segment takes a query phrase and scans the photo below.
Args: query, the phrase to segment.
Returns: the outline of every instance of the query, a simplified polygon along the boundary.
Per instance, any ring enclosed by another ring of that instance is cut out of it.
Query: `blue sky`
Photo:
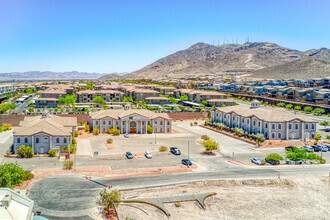
[[[237,39],[239,43],[243,43],[248,35],[252,42],[262,41],[273,42],[290,48],[302,50],[324,47],[330,48],[330,1],[326,0],[228,0],[224,1],[218,0],[163,0],[134,0],[27,0],[0,0],[0,72],[17,72],[37,70],[42,71],[79,71],[104,73],[133,71],[143,67],[162,57],[186,48],[198,42],[222,44],[224,40],[230,42]]]

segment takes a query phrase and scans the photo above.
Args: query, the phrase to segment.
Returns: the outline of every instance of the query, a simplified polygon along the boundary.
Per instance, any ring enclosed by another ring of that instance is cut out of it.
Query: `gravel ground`
[[[164,204],[171,214],[171,219],[252,219],[327,219],[330,215],[330,178],[323,178],[319,179],[260,180],[240,181],[231,180],[209,181],[201,183],[191,184],[184,186],[135,191],[139,197],[135,198],[165,197],[175,195],[185,195],[203,193],[212,193],[216,191],[217,195],[206,199],[207,207],[205,211],[201,208],[197,202],[182,202],[182,207],[177,207],[172,203]],[[153,219],[168,219],[163,213],[156,208],[150,205],[133,203],[119,205],[118,211],[121,220],[127,217],[144,220]],[[128,192],[123,192],[123,194],[132,193],[132,191]]]

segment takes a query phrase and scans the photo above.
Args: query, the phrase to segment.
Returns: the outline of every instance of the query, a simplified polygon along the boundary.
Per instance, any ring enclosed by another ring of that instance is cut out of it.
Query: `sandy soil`
[[[153,197],[165,197],[173,195],[185,195],[203,193],[212,193],[216,191],[217,195],[206,199],[207,208],[204,211],[197,202],[182,202],[182,207],[177,207],[172,203],[165,204],[165,206],[171,214],[170,219],[180,220],[185,219],[197,220],[202,219],[285,219],[327,219],[330,215],[330,178],[321,178],[319,179],[296,179],[274,180],[253,180],[243,181],[229,180],[209,181],[201,183],[190,184],[185,186],[170,187],[155,189],[121,192],[125,194],[136,192],[138,197],[133,199]],[[124,219],[129,216],[138,220],[161,219],[168,219],[163,213],[156,208],[147,204],[131,203],[124,203],[119,206],[118,211],[120,219]]]

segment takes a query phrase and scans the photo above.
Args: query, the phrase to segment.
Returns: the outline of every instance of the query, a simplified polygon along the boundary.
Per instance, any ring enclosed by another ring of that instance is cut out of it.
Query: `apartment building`
[[[295,139],[310,139],[315,137],[317,122],[306,116],[302,115],[298,116],[284,109],[277,108],[261,107],[259,101],[255,100],[251,102],[251,106],[244,105],[240,105],[213,109],[211,113],[211,122],[222,123],[232,128],[240,128],[249,133],[263,133],[266,139],[280,139],[284,140]]]
[[[6,97],[7,92],[8,93],[12,93],[15,92],[16,88],[14,85],[4,84],[0,84],[0,99]]]
[[[124,93],[116,90],[84,90],[77,92],[76,95],[77,102],[82,103],[92,103],[94,98],[97,96],[99,96],[103,98],[106,102],[112,102],[116,101],[118,102],[122,102],[124,97]]]

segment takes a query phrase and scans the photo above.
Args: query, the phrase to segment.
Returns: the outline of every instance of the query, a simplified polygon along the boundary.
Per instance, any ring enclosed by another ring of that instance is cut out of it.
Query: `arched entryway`
[[[130,124],[130,133],[136,133],[136,129],[137,131],[136,126],[136,122],[135,121],[131,121]]]

